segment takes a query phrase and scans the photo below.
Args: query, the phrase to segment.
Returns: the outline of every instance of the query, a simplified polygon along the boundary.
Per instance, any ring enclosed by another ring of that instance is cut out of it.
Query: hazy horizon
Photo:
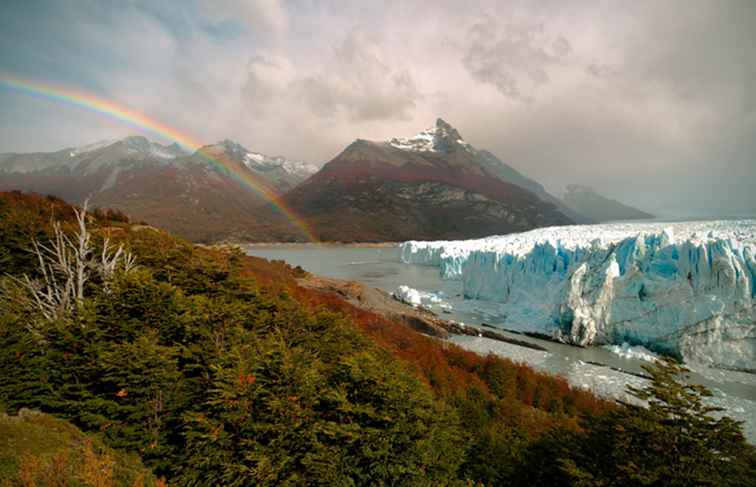
[[[253,151],[323,164],[356,138],[384,140],[394,136],[410,136],[432,125],[438,116],[448,121],[475,147],[488,150],[559,197],[569,183],[591,186],[604,195],[661,216],[756,216],[756,92],[751,85],[756,77],[756,3],[745,1],[588,2],[570,1],[385,2],[373,4],[332,1],[192,1],[178,3],[135,1],[124,5],[89,2],[8,1],[0,22],[0,73],[68,88],[118,103],[207,144],[229,137]],[[138,134],[162,143],[175,142],[95,112],[19,92],[0,82],[0,152],[49,151]]]

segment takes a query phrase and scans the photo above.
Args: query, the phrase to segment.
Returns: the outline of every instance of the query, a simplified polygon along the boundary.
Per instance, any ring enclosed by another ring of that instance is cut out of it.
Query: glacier
[[[622,223],[542,228],[523,233],[461,241],[406,242],[401,245],[401,262],[438,267],[442,278],[461,280],[465,299],[491,302],[498,307],[499,325],[510,329],[542,333],[563,342],[581,346],[627,344],[683,358],[687,362],[754,371],[756,363],[756,220],[658,223]]]

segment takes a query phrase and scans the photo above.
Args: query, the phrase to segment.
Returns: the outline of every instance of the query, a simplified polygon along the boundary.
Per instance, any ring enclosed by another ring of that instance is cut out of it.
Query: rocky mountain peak
[[[242,161],[249,152],[247,149],[237,142],[230,139],[225,139],[213,145],[216,149],[224,152],[235,159],[235,160]]]
[[[388,141],[388,144],[395,148],[417,152],[435,152],[446,153],[461,149],[471,151],[472,147],[464,141],[458,131],[450,124],[441,118],[436,119],[435,126],[421,132],[413,137],[407,138],[393,138]]]
[[[206,146],[203,150],[215,153],[222,153],[227,157],[245,166],[255,173],[264,173],[269,178],[275,179],[275,182],[286,180],[288,185],[292,186],[300,182],[316,172],[318,168],[314,165],[299,161],[293,161],[281,156],[270,156],[257,152],[251,151],[235,141],[229,139],[225,139],[210,146]]]
[[[124,138],[119,141],[124,144],[129,148],[140,151],[145,152],[149,152],[152,144],[146,137],[139,135],[132,135]]]
[[[437,118],[435,128],[435,133],[436,137],[443,138],[448,138],[454,140],[462,140],[461,136],[457,130],[447,122],[441,118]]]
[[[170,153],[173,154],[178,157],[188,155],[188,153],[182,146],[177,143],[173,143],[167,146],[165,146],[165,150]]]
[[[170,160],[187,154],[185,150],[175,143],[169,146],[153,142],[141,135],[133,135],[118,139],[109,139],[78,147],[68,150],[66,164],[77,163],[81,157],[90,157],[94,156],[100,158],[103,162],[110,163],[124,157],[151,158],[159,160]]]
[[[111,144],[116,151],[118,147],[125,149],[127,154],[140,157],[162,161],[167,161],[189,154],[182,147],[175,143],[168,145],[164,145],[150,140],[144,136],[140,135],[131,135],[123,138]]]

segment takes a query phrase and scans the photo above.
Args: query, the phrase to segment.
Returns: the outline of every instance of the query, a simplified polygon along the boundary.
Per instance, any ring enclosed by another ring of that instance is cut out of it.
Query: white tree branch
[[[104,240],[102,252],[98,256],[94,255],[91,240],[91,235],[86,224],[88,201],[85,201],[82,209],[74,209],[78,227],[73,239],[65,234],[59,222],[53,223],[54,237],[48,246],[36,240],[32,241],[32,252],[37,256],[39,279],[32,280],[25,274],[22,279],[11,277],[12,280],[26,289],[32,303],[49,323],[75,312],[85,298],[86,285],[90,280],[93,274],[101,278],[104,291],[110,294],[110,284],[119,269],[128,274],[136,268],[136,258],[129,252],[125,252],[121,244],[114,251],[108,238]]]

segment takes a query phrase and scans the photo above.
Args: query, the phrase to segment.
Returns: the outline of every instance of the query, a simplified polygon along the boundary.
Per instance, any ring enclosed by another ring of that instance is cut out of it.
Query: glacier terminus
[[[407,241],[400,246],[403,263],[436,266],[444,279],[461,280],[465,299],[495,302],[501,318],[496,325],[509,329],[542,333],[560,341],[580,346],[629,343],[705,365],[751,371],[756,369],[756,220],[665,223],[621,223],[541,228],[529,232],[462,241]]]

